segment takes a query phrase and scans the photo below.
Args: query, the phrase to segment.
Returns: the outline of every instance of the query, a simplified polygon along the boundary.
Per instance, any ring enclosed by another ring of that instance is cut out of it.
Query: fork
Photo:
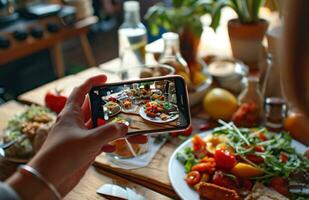
[[[16,143],[17,142],[21,142],[28,136],[24,134],[11,141],[7,143],[4,143],[0,144],[0,149],[3,149],[4,150],[10,147]]]

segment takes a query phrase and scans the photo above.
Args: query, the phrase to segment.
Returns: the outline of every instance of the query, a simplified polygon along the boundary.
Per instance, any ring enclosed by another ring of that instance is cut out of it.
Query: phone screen
[[[188,102],[186,86],[184,80],[178,76],[172,76],[166,77],[138,80],[139,81],[129,81],[120,83],[108,84],[93,88],[90,93],[93,127],[112,122],[121,122],[129,125],[128,134],[164,132],[182,130],[186,129],[190,123],[190,114]]]

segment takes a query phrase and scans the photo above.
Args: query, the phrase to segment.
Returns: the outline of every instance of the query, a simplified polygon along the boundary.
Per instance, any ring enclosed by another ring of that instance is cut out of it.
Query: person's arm
[[[102,126],[96,128],[88,129],[91,119],[88,119],[89,113],[85,108],[89,108],[89,99],[85,98],[89,90],[94,86],[101,85],[106,81],[107,77],[103,75],[89,79],[79,87],[75,88],[69,98],[65,107],[58,117],[41,149],[27,165],[35,170],[43,180],[25,170],[18,170],[5,182],[14,189],[23,200],[29,200],[42,199],[46,200],[53,199],[57,199],[55,193],[51,190],[50,185],[58,191],[63,197],[75,187],[95,158],[98,155],[103,151],[113,151],[115,148],[107,143],[126,135],[128,128],[126,125],[119,123],[112,123]],[[146,142],[143,136],[129,139],[131,141],[139,143]]]

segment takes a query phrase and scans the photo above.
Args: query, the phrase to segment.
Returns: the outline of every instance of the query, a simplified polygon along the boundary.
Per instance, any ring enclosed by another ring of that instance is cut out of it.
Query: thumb
[[[112,141],[119,138],[123,137],[127,134],[128,130],[128,126],[122,123],[111,123],[109,124],[105,124],[107,125],[96,127],[98,128],[91,129],[91,133],[94,139],[95,140],[99,142],[103,145],[107,144]]]

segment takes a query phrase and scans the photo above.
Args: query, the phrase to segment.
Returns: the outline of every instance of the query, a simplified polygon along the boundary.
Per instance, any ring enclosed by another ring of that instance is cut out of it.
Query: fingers
[[[128,127],[125,124],[121,123],[112,123],[102,126],[101,126],[91,130],[91,136],[95,141],[101,143],[99,144],[105,145],[114,140],[125,136],[126,135],[128,131]]]
[[[89,119],[85,124],[85,125],[87,129],[91,129],[93,127],[92,120],[93,119]]]
[[[87,79],[83,84],[78,87],[75,88],[69,97],[67,104],[70,105],[75,105],[79,107],[81,107],[85,99],[86,94],[89,92],[92,87],[100,85],[106,82],[107,78],[105,75],[100,75]]]
[[[106,145],[105,145],[101,148],[101,152],[110,153],[114,152],[116,150],[116,146],[108,144]]]
[[[149,138],[145,135],[136,135],[138,136],[133,136],[126,138],[128,139],[130,143],[135,144],[143,144],[147,143],[148,139]]]
[[[86,122],[91,118],[91,114],[90,103],[89,95],[86,95],[83,103],[81,107],[82,111],[84,115],[84,122]]]

